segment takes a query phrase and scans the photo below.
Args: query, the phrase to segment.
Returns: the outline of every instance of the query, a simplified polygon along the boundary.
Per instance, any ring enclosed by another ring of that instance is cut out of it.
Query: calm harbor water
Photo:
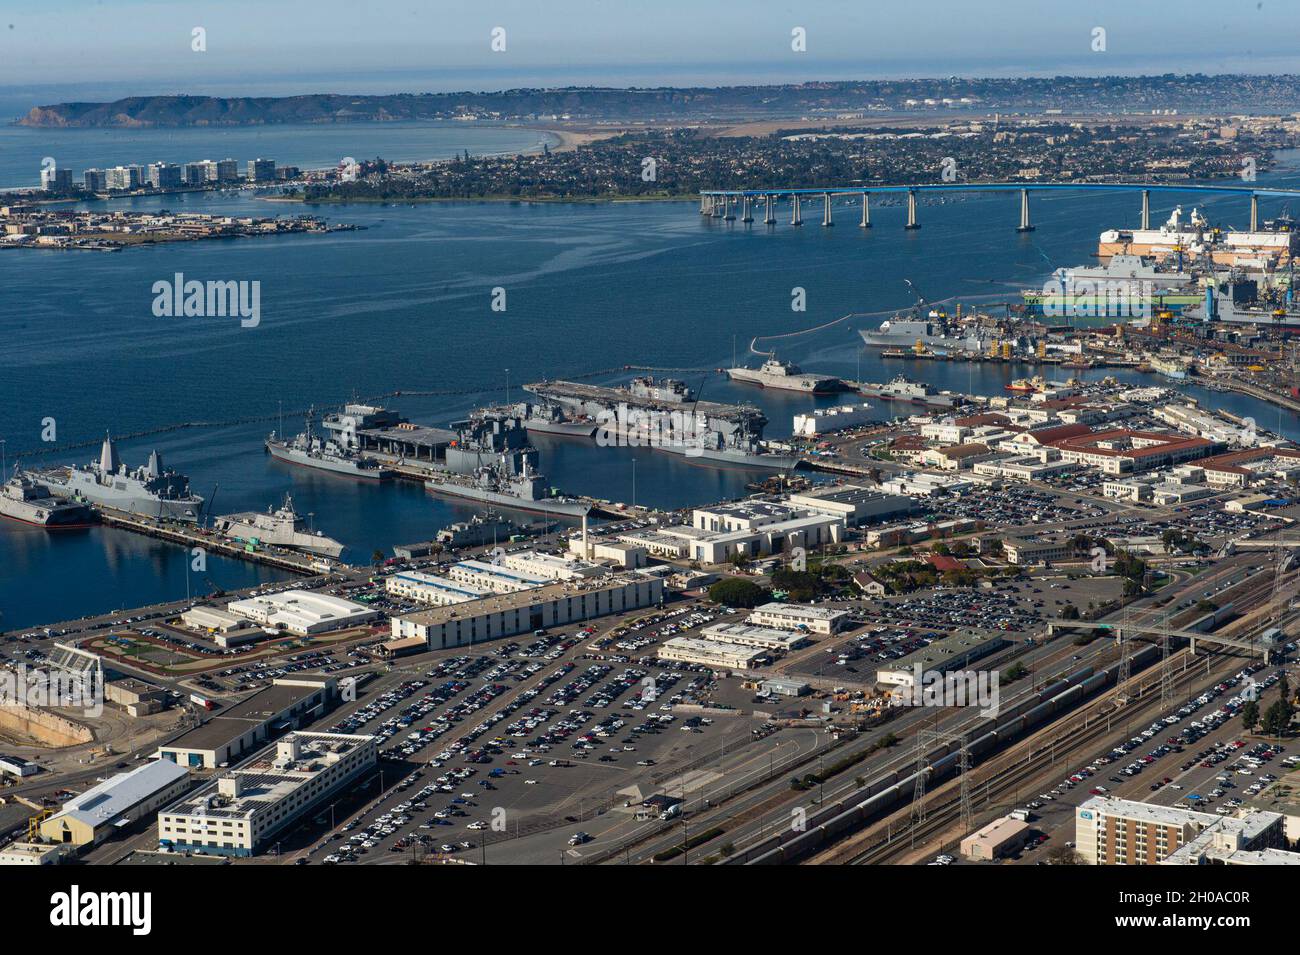
[[[1137,222],[1136,197],[1056,195],[1034,199],[1035,234],[1015,234],[1016,197],[992,196],[921,208],[922,230],[904,233],[901,208],[873,209],[874,230],[858,230],[852,209],[839,210],[836,228],[724,224],[704,219],[687,203],[537,204],[495,202],[328,206],[309,211],[367,227],[350,233],[172,245],[110,253],[16,251],[0,253],[0,396],[7,460],[33,464],[91,460],[105,429],[123,435],[188,421],[196,425],[121,444],[123,460],[136,466],[154,446],[223,512],[266,508],[289,491],[319,529],[346,542],[348,559],[367,561],[372,551],[427,537],[473,512],[403,481],[377,488],[273,462],[261,448],[281,409],[328,408],[352,397],[407,392],[386,402],[419,423],[444,424],[478,404],[522,396],[521,383],[637,364],[678,369],[723,368],[757,336],[786,336],[852,313],[869,313],[819,331],[760,343],[812,370],[880,382],[902,372],[944,388],[993,395],[1025,367],[888,361],[858,347],[857,331],[910,304],[906,277],[928,298],[991,307],[1041,283],[1052,268],[1086,262],[1102,229]],[[186,596],[187,566],[183,549],[106,529],[50,534],[0,521],[0,629]],[[538,437],[543,467],[553,484],[567,491],[660,506],[679,506],[741,495],[752,474],[707,468],[651,451],[612,451],[573,439]],[[261,322],[243,329],[235,319],[155,318],[152,285],[179,272],[189,278],[261,281]],[[680,374],[708,400],[757,402],[770,416],[769,437],[788,436],[794,413],[830,399],[767,392],[694,371]],[[267,203],[246,192],[168,197],[167,207],[226,213],[298,213],[303,206]],[[1297,436],[1297,418],[1250,399],[1189,388],[1190,394]],[[256,151],[302,163],[339,149],[314,140],[339,130],[294,132],[302,142]],[[266,577],[271,572],[233,561],[209,560],[209,581],[228,590]],[[1217,225],[1245,224],[1245,201],[1212,198],[1206,212]],[[89,443],[76,451],[40,455],[42,420],[55,419],[60,444]],[[230,153],[217,139],[185,145],[213,158]],[[794,287],[807,290],[807,312],[790,310]],[[495,287],[506,289],[506,311],[490,309]],[[347,153],[390,156],[383,143]],[[157,209],[159,200],[132,200],[123,204]],[[187,584],[201,592],[210,582],[192,576]],[[286,416],[285,430],[300,431],[300,420]],[[1161,202],[1152,217],[1166,216],[1173,203]]]

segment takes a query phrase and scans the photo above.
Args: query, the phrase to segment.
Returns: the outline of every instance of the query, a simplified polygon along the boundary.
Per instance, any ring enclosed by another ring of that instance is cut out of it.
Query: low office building
[[[88,846],[100,843],[114,833],[145,817],[161,806],[175,799],[190,787],[190,778],[188,769],[165,760],[156,760],[145,763],[130,771],[115,775],[65,803],[61,810],[40,823],[39,832],[46,842],[78,846]]]
[[[186,611],[180,616],[184,626],[198,631],[216,634],[230,632],[247,626],[249,621],[240,615],[221,608],[199,605]]]
[[[423,603],[444,606],[480,599],[493,592],[487,588],[420,571],[404,571],[385,577],[385,589],[387,593]]]
[[[549,581],[556,581],[609,576],[610,571],[608,567],[571,555],[561,556],[538,551],[528,551],[519,553],[507,553],[501,556],[499,565],[509,570],[520,572]]]
[[[1224,816],[1175,807],[1161,806],[1129,800],[1101,796],[1088,799],[1076,811],[1076,849],[1089,865],[1137,865],[1162,863],[1195,841],[1200,848],[1188,852],[1199,854],[1208,844],[1197,839],[1203,832],[1215,833],[1219,851],[1255,851],[1285,847],[1284,818],[1280,813],[1249,811],[1240,816]],[[1188,862],[1188,857],[1180,856],[1177,861]]]
[[[684,662],[722,669],[738,670],[749,669],[769,659],[768,651],[759,648],[739,646],[735,644],[692,637],[673,637],[663,643],[657,651],[657,656],[663,660]]]
[[[660,578],[638,573],[554,583],[513,593],[508,593],[446,607],[440,607],[391,618],[392,638],[421,637],[431,650],[463,646],[660,604],[663,600],[664,582]]]
[[[1008,816],[996,820],[961,840],[960,845],[960,854],[973,861],[991,861],[1019,850],[1029,838],[1032,830],[1026,823]]]
[[[775,677],[761,681],[758,688],[761,692],[769,695],[799,697],[806,695],[811,692],[810,684],[803,680]]]
[[[1031,540],[1020,538],[1008,538],[1003,541],[1004,553],[1008,562],[1021,566],[1027,566],[1065,559],[1073,555],[1073,546],[1070,540],[1048,538]]]
[[[231,602],[226,608],[229,613],[241,616],[261,626],[299,635],[323,633],[361,625],[380,616],[379,612],[365,605],[315,591],[290,590]]]
[[[711,625],[701,630],[701,636],[706,639],[748,647],[752,647],[784,653],[801,646],[807,642],[806,632],[775,629],[727,622]]]
[[[907,496],[881,493],[875,489],[856,486],[835,484],[789,495],[790,503],[805,510],[840,517],[849,526],[857,526],[865,523],[894,518],[911,513],[918,508],[915,500]]]
[[[849,622],[849,612],[841,609],[775,602],[771,602],[755,607],[745,622],[751,625],[789,630],[801,630],[817,634],[828,635],[841,631]]]
[[[166,705],[167,700],[166,691],[162,688],[135,678],[124,678],[110,681],[104,687],[105,699],[122,707],[131,715],[137,717],[161,711]]]
[[[876,682],[885,686],[896,687],[905,695],[912,692],[917,682],[917,676],[934,673],[947,673],[962,669],[972,662],[1003,648],[1007,642],[1003,637],[956,634],[933,642],[922,648],[878,668],[875,675]]]
[[[159,748],[158,755],[161,759],[189,767],[213,769],[229,764],[281,732],[310,722],[327,711],[336,698],[336,681],[332,679],[282,679],[275,680],[273,684],[220,711],[211,719]]]
[[[40,767],[36,764],[20,757],[0,754],[0,772],[19,778],[35,775],[40,771]]]
[[[377,737],[322,733],[293,732],[159,813],[158,834],[160,846],[180,851],[241,857],[254,855],[274,843],[275,838],[293,828],[299,820],[328,803],[360,778],[374,772],[378,762]]]
[[[532,573],[508,568],[502,564],[476,560],[465,560],[457,563],[448,568],[448,577],[454,582],[466,584],[473,588],[487,593],[502,594],[510,594],[544,586],[552,581],[549,578]]]
[[[70,851],[68,846],[36,842],[17,841],[0,848],[0,866],[34,866],[60,864],[62,857]]]

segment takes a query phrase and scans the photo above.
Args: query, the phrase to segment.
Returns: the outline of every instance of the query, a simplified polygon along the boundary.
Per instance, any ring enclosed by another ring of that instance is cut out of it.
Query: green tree
[[[1290,707],[1283,701],[1279,700],[1272,704],[1265,713],[1261,728],[1266,735],[1273,736],[1283,736],[1288,730],[1291,717]]]
[[[1073,620],[1079,619],[1080,615],[1078,607],[1072,603],[1066,603],[1059,614],[1062,619]]]
[[[1248,732],[1252,731],[1258,723],[1260,718],[1260,710],[1257,702],[1253,700],[1245,702],[1241,710],[1241,717],[1243,729]]]
[[[729,606],[744,608],[751,608],[766,600],[768,595],[763,588],[751,581],[740,578],[729,577],[715,583],[709,589],[709,598],[715,602]]]

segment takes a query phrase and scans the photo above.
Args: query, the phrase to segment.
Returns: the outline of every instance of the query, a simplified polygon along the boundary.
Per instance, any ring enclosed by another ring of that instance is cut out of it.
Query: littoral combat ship
[[[30,477],[58,498],[103,506],[151,518],[196,523],[202,514],[203,498],[191,493],[188,477],[164,468],[158,451],[152,451],[145,466],[130,470],[121,462],[111,437],[106,435],[98,461],[85,466],[76,465],[31,473]]]
[[[92,510],[85,504],[52,496],[46,488],[26,474],[18,473],[16,468],[15,473],[0,489],[0,515],[23,523],[50,528],[86,527],[93,522],[95,516]]]
[[[755,384],[767,388],[813,394],[827,394],[843,389],[840,379],[830,376],[806,373],[793,363],[780,361],[772,353],[758,370],[740,367],[727,369],[727,373],[731,380]]]
[[[291,496],[286,494],[283,506],[263,512],[243,512],[214,518],[214,528],[227,536],[248,542],[273,545],[337,559],[345,546],[338,541],[308,528],[306,520],[295,512]]]

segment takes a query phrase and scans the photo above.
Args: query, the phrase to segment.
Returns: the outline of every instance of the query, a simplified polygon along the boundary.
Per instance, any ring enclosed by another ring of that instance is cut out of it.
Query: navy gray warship
[[[758,370],[741,367],[731,368],[726,371],[731,380],[755,384],[767,388],[811,394],[828,394],[843,389],[841,380],[833,376],[804,373],[795,363],[779,361],[772,353]]]
[[[995,342],[1004,340],[1004,336],[981,325],[952,323],[944,312],[932,309],[923,318],[917,309],[906,315],[901,314],[882,322],[877,329],[863,329],[858,332],[868,346],[906,348],[921,344],[931,351],[979,353],[985,351]]]
[[[111,437],[106,435],[98,461],[84,466],[79,465],[30,472],[30,477],[58,498],[107,507],[156,519],[196,523],[202,514],[203,498],[191,493],[188,477],[164,468],[159,453],[153,450],[145,466],[130,470],[121,462]]]
[[[426,480],[426,488],[437,493],[510,509],[553,516],[581,518],[591,509],[583,501],[554,493],[546,484],[546,478],[532,469],[538,453],[533,448],[521,448],[501,453],[495,462],[481,464],[469,473],[449,472]]]
[[[216,530],[230,537],[252,543],[268,544],[338,559],[344,547],[342,543],[308,527],[306,519],[295,512],[291,495],[287,494],[281,507],[274,509],[268,507],[266,512],[245,512],[216,517],[213,523]]]
[[[304,431],[288,441],[272,431],[265,443],[266,448],[275,459],[298,465],[365,480],[382,480],[392,477],[393,471],[382,466],[374,459],[357,453],[345,447],[333,438],[322,439],[314,431],[314,412],[308,411]]]
[[[592,419],[597,423],[597,441],[612,447],[647,447],[706,465],[787,471],[798,465],[797,456],[770,450],[761,437],[768,419],[759,409],[748,405],[733,405],[700,400],[683,381],[639,376],[623,387],[608,387],[561,380],[537,382],[523,387],[549,404],[559,405],[571,419]]]
[[[85,504],[55,497],[43,486],[26,474],[20,473],[15,468],[15,473],[0,489],[0,516],[35,526],[55,528],[86,527],[95,520],[94,512]]]

